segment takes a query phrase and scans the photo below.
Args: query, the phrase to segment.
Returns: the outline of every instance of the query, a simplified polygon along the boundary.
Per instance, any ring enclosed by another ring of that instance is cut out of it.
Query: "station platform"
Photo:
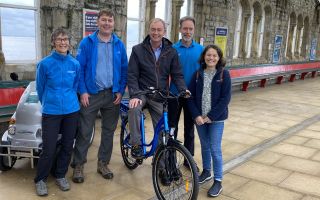
[[[229,109],[230,113],[229,119],[225,122],[225,129],[223,139],[224,175],[222,195],[214,199],[225,200],[320,200],[320,76],[278,85],[271,85],[265,88],[255,88],[245,92],[234,92]],[[97,172],[97,153],[100,137],[100,119],[97,119],[96,124],[97,132],[93,144],[89,150],[88,161],[85,167],[85,182],[81,184],[76,184],[71,181],[72,169],[70,168],[67,176],[71,184],[71,191],[61,192],[54,183],[54,179],[50,177],[48,181],[49,193],[47,197],[36,197],[33,180],[35,173],[35,169],[31,169],[29,159],[18,160],[14,167],[9,171],[0,173],[0,200],[62,199],[93,200],[135,200],[154,199],[155,194],[153,188],[151,174],[151,164],[152,158],[145,160],[143,164],[134,170],[127,169],[122,160],[119,141],[120,127],[116,131],[114,139],[114,149],[110,167],[114,174],[114,178],[110,180],[103,179]],[[201,149],[198,136],[195,137],[195,159],[201,171]],[[198,199],[208,199],[207,192],[213,181],[201,184]],[[151,129],[151,120],[147,115],[147,130]],[[180,121],[179,137],[181,141],[183,125]]]

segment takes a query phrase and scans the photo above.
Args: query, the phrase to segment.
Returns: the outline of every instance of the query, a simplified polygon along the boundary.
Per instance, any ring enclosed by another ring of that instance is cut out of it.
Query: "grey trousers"
[[[141,145],[140,121],[141,120],[142,108],[147,107],[151,116],[153,125],[154,129],[155,128],[162,115],[163,110],[163,106],[162,103],[154,101],[149,98],[145,97],[147,96],[142,96],[141,98],[142,102],[143,103],[134,108],[130,108],[128,114],[129,125],[130,133],[130,144],[135,145]]]
[[[98,94],[94,94],[90,96],[89,101],[89,107],[81,107],[80,112],[80,132],[79,130],[76,137],[76,141],[74,149],[72,166],[86,163],[88,150],[90,145],[90,141],[91,135],[97,114],[100,109],[102,118],[101,121],[101,139],[98,154],[98,160],[105,161],[103,162],[109,163],[111,158],[113,147],[113,142],[114,132],[116,129],[119,116],[119,105],[113,105],[113,94],[111,89],[107,89],[99,92]]]

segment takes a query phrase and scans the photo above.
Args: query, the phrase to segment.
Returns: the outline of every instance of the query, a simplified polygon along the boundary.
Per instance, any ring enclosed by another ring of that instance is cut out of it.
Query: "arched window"
[[[262,10],[260,3],[256,2],[253,5],[254,16],[253,23],[253,27],[252,46],[252,56],[255,57],[261,57],[262,47],[263,38],[263,34],[265,18],[264,12]]]
[[[249,57],[251,52],[251,51],[248,50],[251,49],[252,29],[252,25],[253,17],[252,19],[253,14],[253,10],[251,9],[250,5],[247,0],[242,0],[238,3],[237,14],[238,20],[236,24],[235,30],[234,43],[233,57],[235,58],[239,57],[242,58]]]
[[[167,32],[166,37],[169,38],[170,38],[171,28],[171,0],[158,0],[158,2],[156,4],[156,8],[155,17],[163,19],[166,23],[167,27]]]
[[[272,11],[270,6],[266,6],[264,9],[265,16],[264,31],[264,37],[262,45],[262,55],[267,61],[269,58],[269,49],[272,48],[268,46],[271,44],[271,37],[272,17]]]
[[[40,1],[36,0],[0,0],[0,25],[1,23],[0,32],[1,36],[0,47],[4,54],[7,63],[35,63],[40,57],[40,41],[39,11]]]
[[[295,51],[294,53],[295,57],[299,57],[301,52],[301,48],[303,35],[303,30],[304,28],[302,15],[300,15],[298,16],[297,25],[296,35],[295,46]]]
[[[307,17],[305,17],[304,22],[303,34],[301,46],[301,56],[304,58],[306,58],[307,54],[307,48],[308,48],[307,44],[309,44],[309,18]]]
[[[128,57],[130,56],[132,49],[133,46],[139,43],[143,40],[144,28],[145,21],[144,20],[144,16],[145,0],[130,0],[129,2],[128,0],[127,13],[128,18],[127,21],[127,51]]]
[[[241,29],[242,15],[242,8],[241,4],[238,4],[237,15],[238,17],[236,23],[234,36],[233,51],[233,58],[238,58],[239,54],[240,37],[241,33]]]
[[[288,26],[287,38],[286,47],[286,51],[285,49],[286,54],[285,56],[290,59],[293,58],[295,45],[296,35],[297,24],[296,20],[296,16],[294,12],[293,11],[290,15]]]

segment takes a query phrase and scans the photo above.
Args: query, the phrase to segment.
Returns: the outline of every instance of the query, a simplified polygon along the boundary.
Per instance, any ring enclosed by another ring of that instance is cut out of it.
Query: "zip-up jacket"
[[[179,91],[183,91],[187,89],[183,76],[177,52],[172,46],[172,43],[168,39],[164,38],[162,40],[162,47],[160,55],[157,62],[155,56],[150,43],[150,36],[148,35],[143,42],[137,45],[132,48],[132,52],[129,60],[128,75],[128,83],[129,93],[131,98],[139,98],[138,93],[152,87],[163,90],[168,90],[169,76],[170,74],[172,80],[175,84]]]
[[[77,59],[80,63],[81,69],[79,88],[80,94],[86,93],[93,94],[98,94],[98,87],[96,84],[96,67],[98,60],[98,41],[99,43],[98,34],[98,30],[92,34],[86,37],[80,42],[80,46],[77,53]],[[128,63],[126,51],[124,45],[120,39],[113,33],[112,35],[113,39],[113,85],[112,90],[114,94],[118,92],[122,94],[124,93],[127,82],[127,71]]]
[[[211,84],[211,109],[207,115],[208,118],[212,121],[220,121],[224,120],[228,118],[228,105],[231,99],[231,80],[230,75],[228,70],[224,69],[219,69],[216,73],[213,78]],[[194,120],[197,116],[203,116],[202,109],[202,100],[204,80],[203,69],[199,69],[198,71],[193,74],[189,87],[192,97],[188,99],[188,106]]]
[[[63,55],[53,51],[51,54],[40,61],[37,66],[36,83],[36,87],[39,99],[42,105],[42,113],[46,114],[57,115],[67,114],[75,112],[80,109],[79,103],[77,95],[77,90],[79,82],[80,72],[80,66],[79,62],[68,53],[67,55]]]
[[[182,42],[182,40],[179,40],[178,42],[173,45],[173,47],[177,50],[179,58],[180,63],[182,67],[183,74],[186,85],[189,86],[193,73],[198,70],[200,66],[199,59],[204,48],[193,40],[192,41],[191,45],[189,47],[185,47]],[[170,84],[170,91],[174,93],[175,95],[178,92],[174,84]]]

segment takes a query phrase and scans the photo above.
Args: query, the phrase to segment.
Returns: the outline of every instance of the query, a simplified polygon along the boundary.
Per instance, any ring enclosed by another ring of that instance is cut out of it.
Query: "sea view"
[[[35,37],[26,37],[6,36],[2,36],[2,49],[4,53],[7,62],[12,61],[36,60],[36,48]]]

